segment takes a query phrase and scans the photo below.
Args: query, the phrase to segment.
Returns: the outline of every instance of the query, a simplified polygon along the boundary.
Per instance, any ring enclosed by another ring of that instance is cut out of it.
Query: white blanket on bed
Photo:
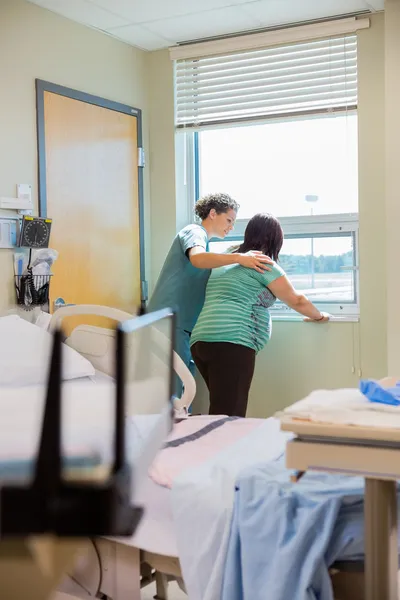
[[[172,484],[172,501],[179,556],[185,582],[190,600],[220,600],[223,572],[228,543],[234,499],[235,482],[238,475],[243,469],[259,462],[267,462],[276,458],[284,452],[287,440],[293,436],[280,432],[278,420],[267,419],[257,428],[234,444],[219,452],[195,469],[186,469]]]

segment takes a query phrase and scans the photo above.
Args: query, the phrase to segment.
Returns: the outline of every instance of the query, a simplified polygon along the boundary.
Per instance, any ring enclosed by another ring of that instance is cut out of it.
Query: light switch
[[[17,244],[17,221],[14,219],[6,219],[0,218],[0,248],[15,248]]]
[[[17,184],[17,196],[19,199],[23,199],[29,202],[31,202],[32,198],[32,192],[31,185],[27,184]]]

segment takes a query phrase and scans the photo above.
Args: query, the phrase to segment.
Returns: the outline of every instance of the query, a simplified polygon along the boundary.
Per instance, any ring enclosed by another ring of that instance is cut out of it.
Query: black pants
[[[224,414],[222,415],[245,417],[246,413],[249,393],[254,371],[256,354],[254,350],[241,345],[223,342],[197,342],[191,348],[193,359],[207,386],[210,394],[210,407],[209,414],[213,415]]]

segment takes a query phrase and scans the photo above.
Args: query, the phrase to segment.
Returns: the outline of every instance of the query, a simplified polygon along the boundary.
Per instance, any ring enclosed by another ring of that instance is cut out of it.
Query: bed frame
[[[182,576],[178,558],[164,556],[146,552],[133,546],[130,542],[101,539],[94,540],[83,548],[72,570],[59,588],[63,592],[71,595],[76,598],[86,599],[96,597],[105,600],[140,600],[140,589],[156,580],[158,600],[167,600],[168,582],[173,579],[181,582]],[[77,325],[64,342],[90,361],[95,369],[111,376],[114,374],[114,342],[115,332],[111,329],[87,325]],[[118,322],[133,318],[130,314],[116,309],[94,305],[79,305],[59,308],[53,315],[49,325],[50,332],[61,325],[62,321],[68,317],[95,316],[103,317]],[[186,415],[196,393],[196,383],[189,370],[178,355],[174,352],[174,368],[184,385],[183,397],[175,399],[175,409],[177,416]],[[158,332],[161,344],[163,340],[163,334]]]
[[[177,580],[183,587],[183,579],[178,557],[170,557],[147,552],[133,546],[130,542],[105,539],[97,539],[84,546],[73,568],[58,589],[73,596],[70,600],[97,598],[104,600],[140,600],[142,588],[156,580],[157,600],[167,600],[169,580]],[[113,358],[114,330],[86,325],[78,325],[67,338],[66,343],[88,359],[97,370],[112,376],[114,371]],[[330,572],[336,600],[364,600],[364,576],[362,563],[340,564]],[[79,305],[60,308],[54,314],[49,325],[50,332],[59,325],[64,318],[87,315],[104,317],[119,322],[133,318],[130,314],[111,308],[93,305]],[[179,356],[174,353],[174,368],[184,385],[184,392],[181,398],[177,398],[175,404],[177,415],[186,414],[194,398],[196,391],[195,381],[189,370]],[[62,600],[57,595],[53,600]]]

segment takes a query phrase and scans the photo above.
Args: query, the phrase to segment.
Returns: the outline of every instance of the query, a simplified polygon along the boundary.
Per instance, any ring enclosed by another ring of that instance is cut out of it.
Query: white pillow
[[[11,315],[0,318],[0,386],[10,385],[15,386],[41,384],[47,381],[49,362],[52,346],[52,335],[43,329],[32,324],[16,315]],[[63,344],[63,368],[62,379],[68,380],[86,377],[91,377],[95,376],[95,370],[90,362],[73,349]]]

